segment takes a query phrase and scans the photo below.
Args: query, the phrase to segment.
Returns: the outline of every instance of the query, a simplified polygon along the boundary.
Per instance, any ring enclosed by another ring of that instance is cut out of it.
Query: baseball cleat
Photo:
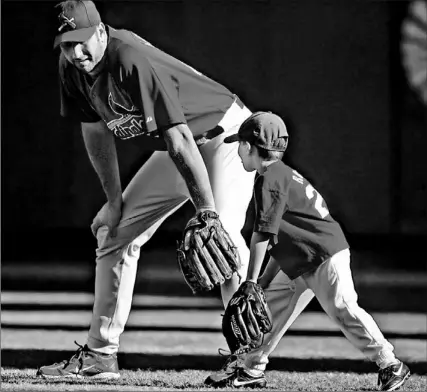
[[[99,354],[89,349],[87,345],[83,346],[80,345],[75,342],[79,347],[75,354],[68,360],[67,360],[47,366],[40,367],[37,371],[36,376],[48,379],[53,378],[81,378],[104,379],[116,379],[120,377],[118,366],[117,358],[116,354]]]
[[[248,388],[265,388],[267,383],[265,377],[264,373],[258,376],[253,376],[251,375],[243,369],[239,368],[236,373],[236,377],[234,377],[230,386],[236,387],[237,388],[241,387]]]
[[[228,357],[223,365],[220,370],[212,374],[207,377],[204,383],[209,386],[212,386],[217,383],[228,379],[234,375],[235,371],[239,366],[239,361],[240,363],[241,358],[240,356],[248,351],[247,349],[243,349],[237,350],[232,354],[222,349],[218,349],[219,354],[225,356],[224,352],[228,353]]]
[[[396,390],[401,387],[410,376],[410,370],[402,361],[397,364],[392,365],[380,370],[378,377],[378,389],[382,391],[392,391]]]
[[[234,355],[230,355],[220,370],[212,374],[207,377],[204,383],[209,386],[213,386],[218,383],[228,379],[233,376],[235,371],[238,367],[238,357]]]
[[[264,373],[258,376],[252,376],[242,368],[236,368],[232,374],[232,375],[227,378],[213,382],[208,385],[217,388],[231,387],[234,388],[265,388],[267,384]]]

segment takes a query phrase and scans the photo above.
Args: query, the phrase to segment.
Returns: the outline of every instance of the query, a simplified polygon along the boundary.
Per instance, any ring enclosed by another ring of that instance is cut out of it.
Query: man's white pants
[[[340,328],[347,339],[369,359],[375,362],[380,366],[393,363],[396,359],[393,352],[394,348],[384,337],[378,326],[370,315],[358,305],[350,267],[350,252],[348,248],[331,257],[319,266],[315,271],[307,273],[292,281],[281,269],[276,275],[278,268],[276,262],[271,260],[267,266],[265,273],[260,279],[260,285],[269,273],[275,276],[264,290],[273,318],[273,326],[272,331],[264,336],[263,345],[247,354],[244,359],[244,368],[255,371],[264,371],[268,362],[268,358],[277,346],[284,334],[312,299],[315,296],[326,313]]]
[[[92,319],[87,343],[90,348],[103,353],[114,353],[118,351],[120,335],[123,331],[130,312],[140,249],[151,237],[165,219],[181,207],[189,198],[189,192],[185,182],[167,152],[159,151],[152,155],[134,177],[123,193],[124,204],[122,218],[115,238],[108,237],[106,226],[99,228],[97,236],[98,244],[96,265],[95,296]],[[252,195],[255,172],[249,173],[245,171],[238,153],[238,143],[225,144],[223,140],[227,135],[236,133],[240,125],[251,113],[246,107],[242,108],[234,102],[219,124],[226,132],[200,146],[200,151],[207,168],[217,211],[222,222],[238,249],[242,260],[242,267],[239,273],[245,280],[249,258],[249,252],[241,232],[245,221],[246,213]],[[221,286],[222,299],[225,307],[239,284],[236,273],[232,278]]]

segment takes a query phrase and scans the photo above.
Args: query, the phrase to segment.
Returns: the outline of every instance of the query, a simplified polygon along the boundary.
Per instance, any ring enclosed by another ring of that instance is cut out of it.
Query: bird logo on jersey
[[[114,101],[111,91],[108,97],[108,103],[113,113],[116,115],[115,118],[107,123],[108,128],[118,137],[122,139],[126,139],[147,133],[147,129],[142,114],[132,105],[128,108]],[[146,123],[151,122],[153,118],[148,117]]]

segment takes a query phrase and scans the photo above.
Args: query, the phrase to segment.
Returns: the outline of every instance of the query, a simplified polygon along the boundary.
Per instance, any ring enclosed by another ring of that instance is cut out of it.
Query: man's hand
[[[102,226],[107,226],[108,228],[110,237],[115,237],[117,233],[117,227],[120,222],[122,214],[122,201],[121,199],[117,202],[108,202],[104,204],[104,205],[95,217],[91,226],[92,233],[96,238],[98,229]]]
[[[233,273],[237,271],[241,268],[241,263],[238,251],[222,224],[217,213],[213,211],[204,211],[195,215],[187,224],[184,231],[181,242],[178,243],[177,255],[178,263],[186,281],[194,293],[201,291],[209,291],[216,285],[220,285],[232,277]]]

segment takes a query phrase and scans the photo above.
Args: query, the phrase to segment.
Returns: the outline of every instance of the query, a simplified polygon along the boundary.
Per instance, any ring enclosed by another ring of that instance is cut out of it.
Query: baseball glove
[[[181,242],[178,242],[177,257],[180,268],[188,285],[189,285],[194,294],[201,291],[209,291],[216,285],[221,285],[226,280],[230,279],[234,272],[239,270],[241,266],[241,262],[238,252],[229,235],[224,229],[217,213],[213,211],[204,211],[197,214],[189,220],[185,228]]]
[[[232,353],[239,349],[251,348],[257,348],[262,342],[264,334],[270,332],[272,328],[272,316],[266,300],[265,294],[261,286],[250,281],[245,281],[235,293],[229,302],[222,320],[222,330],[225,338]]]

